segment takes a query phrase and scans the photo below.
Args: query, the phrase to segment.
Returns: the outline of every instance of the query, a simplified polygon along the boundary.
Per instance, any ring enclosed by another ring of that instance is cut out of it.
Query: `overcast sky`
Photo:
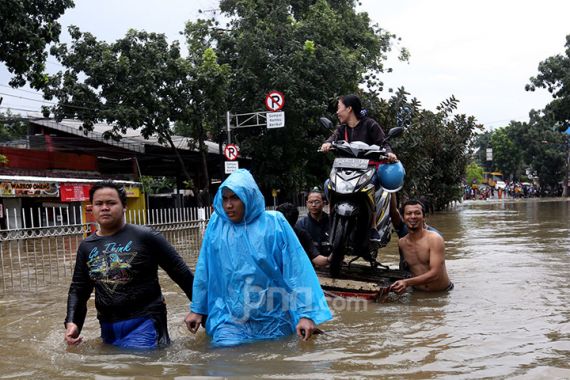
[[[540,109],[551,100],[550,93],[541,89],[534,93],[526,92],[524,87],[530,77],[536,75],[539,62],[550,56],[564,53],[565,36],[570,34],[570,1],[564,0],[486,0],[470,1],[444,0],[362,0],[358,10],[368,12],[374,22],[402,38],[401,45],[409,49],[411,57],[407,64],[391,60],[388,65],[395,71],[384,76],[385,88],[403,86],[428,109],[433,109],[442,101],[453,95],[460,100],[459,112],[474,116],[488,128],[504,126],[511,120],[527,121],[530,109]],[[199,17],[198,9],[216,10],[217,0],[76,0],[75,8],[68,10],[60,20],[64,28],[72,23],[104,40],[113,41],[124,36],[129,28],[164,33],[172,40],[179,39],[185,21]],[[3,67],[0,71],[0,93],[5,93],[1,111],[10,106],[17,113],[26,114],[26,110],[39,110],[42,102],[22,98],[42,99],[27,89],[14,90],[7,87],[9,75]],[[47,68],[53,72],[62,69],[53,58],[49,58]],[[65,31],[61,39],[68,38]]]

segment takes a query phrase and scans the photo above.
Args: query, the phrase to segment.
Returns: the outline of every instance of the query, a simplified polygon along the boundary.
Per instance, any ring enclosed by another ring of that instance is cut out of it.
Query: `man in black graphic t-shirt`
[[[87,301],[95,288],[95,304],[104,342],[120,347],[137,348],[153,348],[170,343],[167,327],[166,308],[158,279],[158,269],[159,265],[178,284],[191,300],[192,294],[193,276],[189,268],[176,251],[161,234],[148,228],[125,223],[123,216],[126,204],[126,194],[124,189],[109,181],[104,181],[93,186],[90,192],[90,199],[93,205],[93,212],[100,227],[98,231],[84,240],[78,249],[75,267],[68,297],[65,340],[70,345],[79,344],[82,339],[79,335],[83,326],[87,311]]]

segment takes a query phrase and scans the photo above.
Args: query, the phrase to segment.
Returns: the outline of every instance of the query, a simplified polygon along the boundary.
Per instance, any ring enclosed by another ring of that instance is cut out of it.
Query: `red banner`
[[[64,184],[63,184],[60,184],[60,194],[61,198],[60,198],[62,202],[75,202],[89,200],[89,192],[91,185]]]

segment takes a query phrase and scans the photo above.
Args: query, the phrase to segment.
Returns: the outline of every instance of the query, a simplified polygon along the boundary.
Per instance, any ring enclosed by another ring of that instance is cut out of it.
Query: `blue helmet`
[[[388,192],[397,192],[403,187],[405,174],[405,170],[403,166],[400,161],[392,163],[386,163],[379,166],[378,173],[379,181],[381,186]]]

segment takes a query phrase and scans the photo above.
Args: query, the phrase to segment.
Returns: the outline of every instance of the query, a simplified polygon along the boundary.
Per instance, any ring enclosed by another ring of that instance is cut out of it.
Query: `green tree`
[[[27,134],[28,122],[24,119],[18,114],[13,114],[9,109],[4,113],[0,111],[0,142],[4,142],[22,139],[25,138]]]
[[[539,63],[538,69],[539,73],[536,77],[530,77],[530,83],[525,86],[527,91],[534,91],[538,88],[546,88],[552,95],[553,99],[545,108],[546,113],[552,114],[555,120],[559,122],[560,131],[564,131],[570,123],[570,35],[566,36],[565,51],[565,55],[560,54],[550,57]]]
[[[435,112],[422,109],[419,102],[415,99],[408,103],[406,94],[401,88],[391,102],[399,107],[405,102],[413,111],[413,118],[412,123],[402,138],[397,140],[392,144],[399,158],[403,163],[406,169],[406,180],[403,191],[406,196],[418,198],[425,195],[430,198],[436,209],[443,209],[450,201],[462,199],[463,191],[461,184],[465,174],[465,169],[471,158],[471,152],[469,148],[476,131],[482,129],[482,125],[478,124],[473,116],[469,116],[462,114],[454,114],[457,108],[458,100],[452,96],[437,107]]]
[[[517,136],[517,131],[524,127],[523,123],[514,122],[504,128],[500,128],[494,131],[491,136],[491,145],[493,149],[493,160],[495,167],[503,173],[504,178],[508,178],[518,180],[524,167],[523,158],[523,145],[518,144],[514,137]]]
[[[545,106],[542,114],[536,111],[531,112],[531,138],[540,139],[545,143],[541,144],[534,144],[532,149],[528,149],[527,158],[532,167],[539,173],[539,181],[544,188],[556,188],[559,181],[565,178],[563,161],[565,161],[564,152],[563,135],[559,132],[564,132],[570,125],[570,35],[566,35],[565,55],[560,54],[552,56],[541,62],[538,67],[539,75],[530,78],[530,82],[525,89],[529,91],[534,91],[538,88],[545,88],[552,94],[553,100]],[[557,133],[552,134],[553,130]]]
[[[465,170],[465,177],[467,184],[471,185],[475,183],[478,184],[482,183],[482,182],[484,178],[483,173],[484,173],[483,168],[476,163],[472,162],[467,165],[467,166]]]
[[[548,114],[544,115],[536,112],[531,112],[530,119],[524,131],[524,159],[529,169],[537,174],[540,187],[542,192],[548,191],[550,195],[558,189],[558,183],[565,178],[566,158],[567,153],[566,148],[565,136],[554,128],[556,121],[553,114]]]
[[[487,161],[486,153],[488,148],[492,148],[490,140],[493,132],[487,131],[482,132],[484,133],[477,134],[474,138],[472,146],[475,151],[474,157],[477,163],[487,171],[493,171],[497,169],[493,162],[494,161]]]
[[[32,88],[41,89],[46,83],[45,69],[45,62],[47,58],[46,46],[51,43],[58,42],[61,29],[60,25],[57,21],[65,10],[74,6],[74,0],[3,0],[0,9],[0,61],[4,62],[10,73],[14,75],[10,82],[12,87],[21,87],[28,81]]]
[[[177,122],[192,126],[199,132],[193,133],[202,154],[204,175],[206,182],[203,186],[207,187],[209,180],[206,163],[205,130],[209,124],[215,122],[213,106],[217,97],[225,98],[226,70],[217,64],[214,52],[210,49],[204,49],[202,54],[193,53],[188,59],[181,56],[179,42],[168,43],[164,35],[142,31],[130,30],[125,37],[113,43],[100,42],[91,33],[83,33],[73,25],[69,30],[73,40],[72,46],[61,44],[51,50],[67,69],[51,77],[49,87],[44,92],[47,99],[58,98],[58,104],[51,109],[58,119],[67,118],[77,118],[83,121],[83,129],[91,131],[95,122],[104,121],[113,126],[104,137],[118,139],[129,129],[138,129],[143,137],[157,136],[159,143],[165,143],[175,151],[185,176],[190,180],[190,175],[172,139],[173,131],[171,125]]]
[[[207,40],[211,23],[201,20],[195,22],[187,22],[184,32],[189,49],[189,54],[186,60],[193,79],[187,82],[191,98],[190,102],[184,107],[183,116],[174,131],[184,136],[192,137],[197,143],[197,147],[202,154],[202,169],[205,176],[205,182],[201,188],[207,189],[210,182],[206,158],[207,148],[204,141],[208,138],[218,137],[221,129],[225,126],[226,112],[228,108],[227,102],[230,68],[228,64],[219,65],[217,55],[214,49],[208,45]]]
[[[493,160],[497,169],[503,172],[505,178],[517,181],[522,181],[526,170],[535,173],[538,177],[540,187],[544,190],[549,189],[551,193],[564,177],[565,160],[566,154],[564,136],[553,127],[557,123],[553,115],[532,110],[529,123],[512,122],[506,127],[495,130],[491,136],[491,142],[493,149]]]
[[[220,9],[231,20],[225,29],[211,25],[208,43],[216,49],[221,63],[231,66],[228,103],[231,113],[248,113],[262,110],[263,99],[270,90],[279,90],[285,94],[286,128],[267,131],[254,128],[234,131],[233,141],[238,142],[244,155],[252,157],[253,170],[263,189],[280,188],[285,193],[292,193],[304,187],[321,184],[326,177],[327,157],[316,152],[328,131],[321,130],[317,123],[318,117],[333,104],[339,95],[358,91],[360,85],[373,97],[382,89],[380,74],[384,69],[383,64],[394,36],[383,31],[376,25],[372,25],[367,13],[357,13],[354,8],[356,2],[347,0],[325,1],[278,0],[271,2],[252,0],[221,0]]]

